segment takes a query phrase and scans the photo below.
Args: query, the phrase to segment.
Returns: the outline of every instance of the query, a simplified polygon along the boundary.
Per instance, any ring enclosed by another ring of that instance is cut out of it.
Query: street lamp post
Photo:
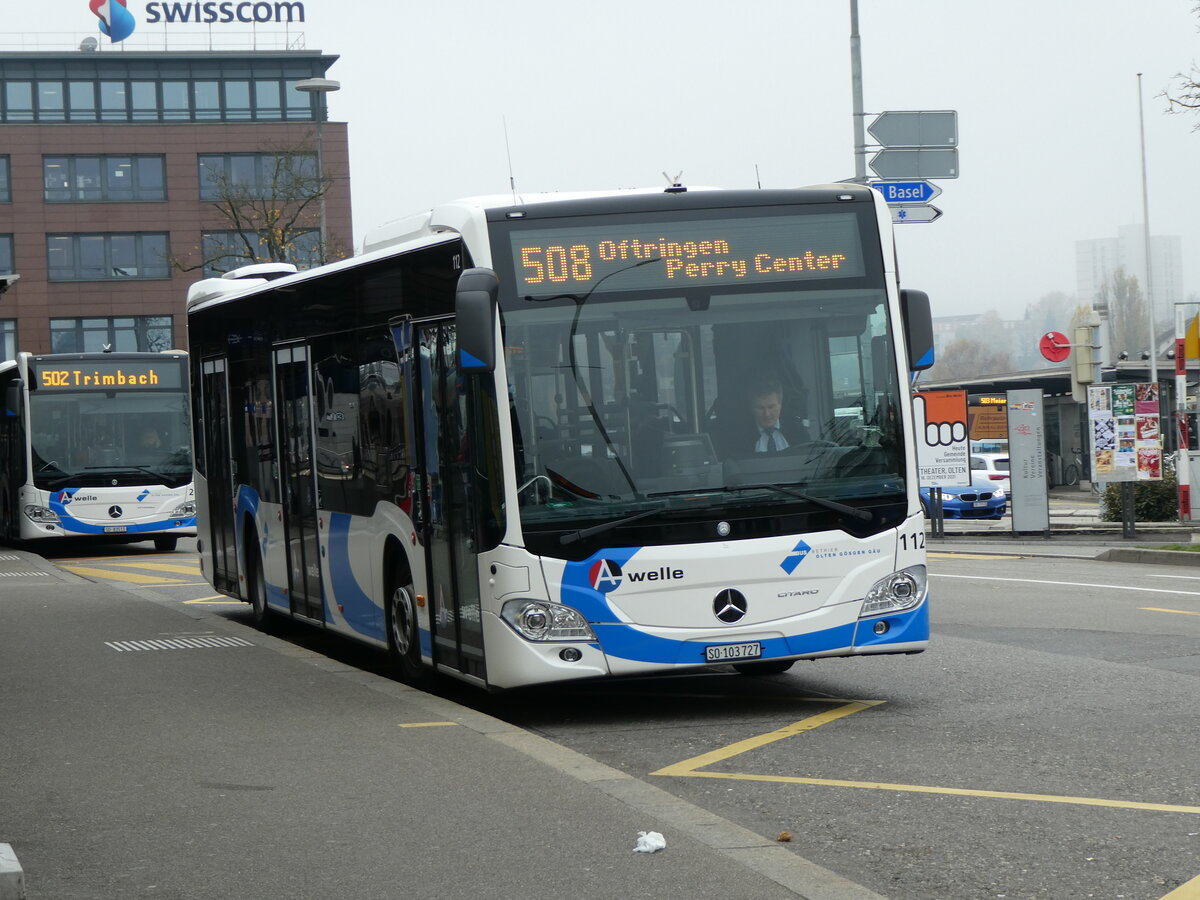
[[[326,209],[323,160],[323,125],[327,115],[327,101],[319,99],[316,115],[316,140],[317,148],[316,157],[318,177],[321,187],[321,193],[319,197],[319,224],[320,258],[322,263],[326,261],[327,253],[327,240]],[[296,82],[295,89],[310,94],[316,94],[320,98],[340,89],[340,82],[331,79],[315,77]]]
[[[1157,351],[1157,343],[1155,333],[1155,316],[1151,250],[1150,224],[1149,220],[1144,120],[1142,98],[1142,73],[1137,73],[1140,147],[1141,151],[1141,176],[1144,234],[1145,278],[1146,295],[1150,330],[1149,337],[1151,383],[1158,384]]]

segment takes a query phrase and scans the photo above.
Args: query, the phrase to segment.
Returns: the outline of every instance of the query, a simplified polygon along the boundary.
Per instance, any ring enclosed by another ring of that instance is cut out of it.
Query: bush
[[[1161,481],[1142,481],[1134,483],[1134,522],[1159,522],[1178,521],[1178,494],[1176,480],[1173,473],[1166,473]],[[1122,487],[1121,483],[1108,483],[1102,496],[1101,507],[1101,517],[1103,521],[1114,522],[1122,521],[1121,495]]]

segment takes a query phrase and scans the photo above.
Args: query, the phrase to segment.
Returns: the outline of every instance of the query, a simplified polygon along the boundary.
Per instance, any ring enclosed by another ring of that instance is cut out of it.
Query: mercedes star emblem
[[[743,594],[733,589],[727,589],[719,593],[713,603],[714,614],[719,620],[727,624],[735,623],[741,620],[746,614],[748,607],[747,601]]]

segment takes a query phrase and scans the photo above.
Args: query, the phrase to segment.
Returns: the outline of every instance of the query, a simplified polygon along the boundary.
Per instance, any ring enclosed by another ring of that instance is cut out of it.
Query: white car
[[[986,478],[1002,489],[1006,498],[1010,497],[1010,484],[1009,455],[999,453],[971,453],[970,458],[970,467],[973,479],[981,476]]]

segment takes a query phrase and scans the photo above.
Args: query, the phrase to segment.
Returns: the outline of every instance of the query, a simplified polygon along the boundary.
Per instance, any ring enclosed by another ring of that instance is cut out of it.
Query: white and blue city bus
[[[0,537],[12,541],[52,538],[74,538],[116,541],[153,541],[158,550],[174,550],[179,538],[196,536],[186,352],[104,352],[37,355],[21,351],[15,359],[0,363],[0,393],[5,407],[0,412]]]
[[[923,651],[929,636],[924,538],[909,401],[910,372],[933,363],[928,297],[898,289],[889,212],[876,191],[843,184],[791,190],[733,191],[702,189],[485,198],[450,203],[379,230],[360,256],[303,272],[237,271],[193,285],[188,298],[200,555],[213,587],[250,603],[257,621],[283,614],[386,649],[409,680],[437,671],[494,689],[574,679],[668,673],[721,665],[749,674],[781,673],[797,659]],[[805,421],[808,434],[780,452],[760,453],[744,439],[755,384],[775,384],[786,417]]]

